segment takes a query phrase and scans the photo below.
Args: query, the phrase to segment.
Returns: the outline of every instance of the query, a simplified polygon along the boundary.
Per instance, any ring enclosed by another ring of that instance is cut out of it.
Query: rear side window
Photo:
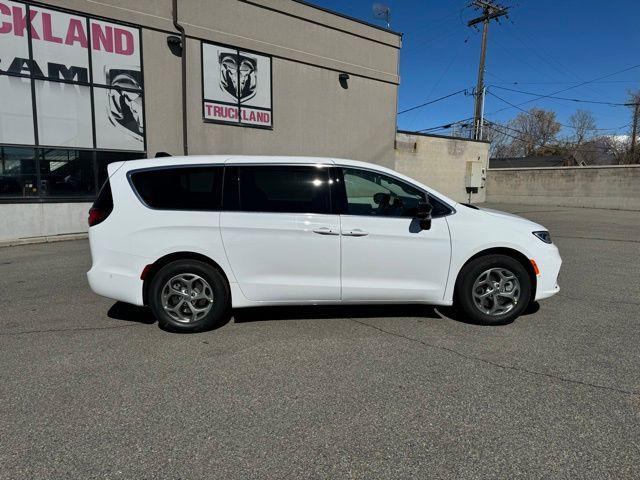
[[[301,213],[330,213],[330,189],[328,168],[311,166],[242,166],[237,168],[238,176],[237,191],[238,203],[235,209],[252,212]]]
[[[103,210],[107,212],[111,212],[113,208],[113,200],[111,188],[109,179],[107,179],[100,191],[96,199],[93,204],[92,208]]]
[[[148,206],[155,209],[179,210],[214,211],[220,210],[222,197],[222,183],[223,167],[205,166],[207,167],[192,167],[162,168],[130,172],[130,180],[134,189],[144,203]]]

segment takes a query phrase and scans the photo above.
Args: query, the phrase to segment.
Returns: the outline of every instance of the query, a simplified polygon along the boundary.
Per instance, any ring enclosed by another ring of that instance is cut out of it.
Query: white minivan
[[[97,294],[135,305],[148,305],[163,328],[193,332],[214,326],[226,317],[230,308],[283,305],[422,303],[436,305],[457,305],[467,318],[478,323],[497,324],[513,321],[530,303],[556,294],[561,258],[545,227],[516,216],[457,203],[426,186],[392,170],[363,162],[326,158],[290,157],[203,156],[148,159],[113,163],[108,166],[109,177],[89,213],[89,235],[93,265],[87,275],[92,290]]]

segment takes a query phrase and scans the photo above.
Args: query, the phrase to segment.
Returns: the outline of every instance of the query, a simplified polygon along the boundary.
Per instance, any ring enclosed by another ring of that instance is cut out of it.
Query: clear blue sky
[[[490,25],[485,81],[493,93],[515,105],[536,97],[495,88],[499,86],[542,94],[550,94],[565,88],[640,64],[640,0],[505,0],[500,4],[511,7],[510,18]],[[399,92],[399,111],[465,88],[470,92],[476,82],[481,36],[480,31],[466,26],[468,20],[480,14],[473,9],[465,7],[471,0],[387,0],[392,11],[391,28],[404,34],[401,56],[401,84]],[[473,115],[473,97],[461,94],[398,117],[399,129],[418,130],[463,119]],[[579,108],[589,110],[594,114],[599,128],[613,129],[605,133],[627,133],[630,128],[615,129],[630,122],[631,111],[627,108],[551,99],[540,99],[522,106],[527,109],[533,106],[556,111],[558,120],[567,124],[569,116]],[[640,89],[640,67],[556,95],[573,98],[612,102],[625,102],[629,88]],[[384,24],[372,16],[372,0],[311,0],[314,4],[373,23]],[[510,105],[488,94],[485,109],[491,121],[505,122],[520,112],[515,107],[491,114]]]

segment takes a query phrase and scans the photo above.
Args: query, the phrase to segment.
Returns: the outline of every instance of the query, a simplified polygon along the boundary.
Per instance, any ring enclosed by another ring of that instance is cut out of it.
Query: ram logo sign
[[[271,57],[243,51],[236,49],[203,42],[202,47],[203,87],[204,96],[203,103],[203,114],[205,121],[218,122],[249,126],[266,127],[272,127],[271,82]]]

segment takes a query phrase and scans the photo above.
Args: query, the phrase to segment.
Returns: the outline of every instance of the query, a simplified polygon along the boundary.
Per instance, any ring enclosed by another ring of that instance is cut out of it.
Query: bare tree
[[[630,147],[630,136],[626,135],[608,135],[600,137],[600,140],[607,146],[608,150],[614,157],[617,164],[625,164],[628,158],[628,154]]]
[[[569,119],[569,123],[573,130],[572,135],[567,139],[565,147],[567,152],[565,165],[570,164],[572,158],[577,163],[584,162],[587,164],[595,163],[598,159],[601,148],[596,148],[602,144],[593,141],[597,130],[596,122],[591,112],[584,110],[577,110]]]
[[[509,125],[511,130],[517,138],[513,143],[515,150],[523,156],[532,155],[554,142],[561,128],[561,124],[557,121],[555,112],[536,108],[533,108],[527,112],[520,113],[516,118],[511,121]]]
[[[640,90],[633,92],[629,92],[629,101],[628,103],[632,111],[632,117],[630,137],[630,144],[627,158],[625,163],[640,163],[640,148],[638,148],[638,135],[640,128]]]
[[[582,110],[578,109],[569,119],[569,125],[573,128],[574,132],[572,136],[572,141],[574,145],[581,145],[592,138],[596,134],[597,128],[595,119],[590,111]]]
[[[499,158],[508,156],[508,146],[509,148],[511,138],[507,135],[505,127],[492,122],[486,122],[483,129],[483,134],[484,140],[490,142],[489,153],[489,158]]]

